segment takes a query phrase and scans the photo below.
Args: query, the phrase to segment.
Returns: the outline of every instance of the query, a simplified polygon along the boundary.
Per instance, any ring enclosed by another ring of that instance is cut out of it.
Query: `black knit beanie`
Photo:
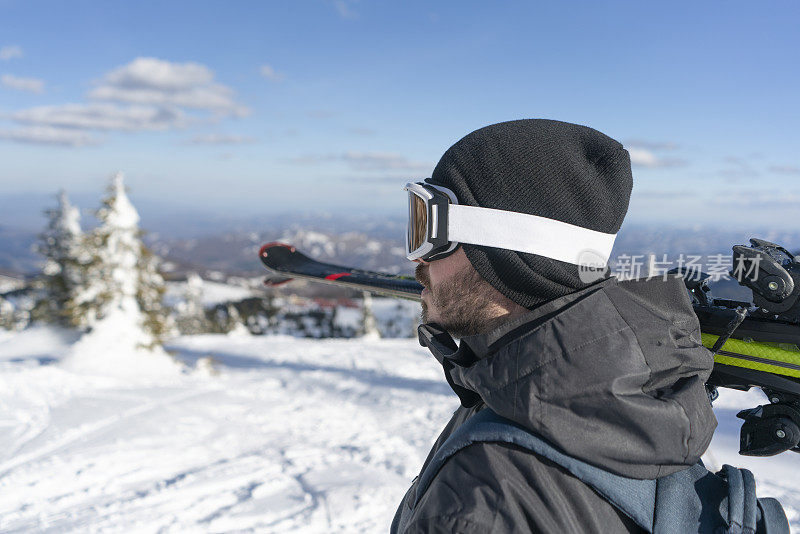
[[[620,143],[593,129],[579,125],[546,119],[527,119],[494,124],[468,134],[445,152],[428,181],[449,188],[456,194],[459,204],[484,207],[537,215],[605,233],[616,233],[620,228],[627,210],[632,187],[632,178],[629,155]],[[594,282],[582,282],[577,265],[537,255],[490,247],[462,244],[469,261],[485,280],[516,303],[531,309],[542,303],[586,287]]]

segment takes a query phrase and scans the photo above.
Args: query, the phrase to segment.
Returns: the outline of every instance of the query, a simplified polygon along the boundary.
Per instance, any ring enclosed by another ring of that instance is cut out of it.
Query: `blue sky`
[[[800,68],[800,4],[793,2],[425,2],[421,1],[169,2],[49,2],[0,0],[0,196],[51,193],[62,187],[75,196],[102,190],[113,171],[123,170],[134,197],[225,214],[253,215],[294,210],[403,214],[403,183],[428,175],[445,149],[465,134],[486,124],[518,118],[542,117],[586,124],[622,141],[633,154],[635,184],[629,220],[639,222],[691,222],[746,226],[752,221],[791,229],[800,215]],[[0,225],[14,223],[0,213]]]

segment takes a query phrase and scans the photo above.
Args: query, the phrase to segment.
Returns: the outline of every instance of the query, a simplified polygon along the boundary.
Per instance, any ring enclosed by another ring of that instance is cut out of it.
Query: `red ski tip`
[[[352,275],[350,274],[352,273],[343,272],[341,273],[337,273],[328,275],[324,278],[327,280],[336,280],[343,277]]]
[[[268,255],[267,249],[272,248],[278,246],[282,247],[287,248],[293,253],[296,251],[295,247],[290,245],[278,242],[272,242],[266,244],[262,246],[259,252],[259,257],[267,257]]]

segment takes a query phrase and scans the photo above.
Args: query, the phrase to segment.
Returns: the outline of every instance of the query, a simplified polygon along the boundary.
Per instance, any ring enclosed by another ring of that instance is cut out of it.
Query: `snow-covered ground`
[[[76,340],[72,333],[36,327],[18,333],[0,332],[0,532],[386,532],[398,502],[418,470],[441,427],[458,404],[434,359],[412,339],[376,340],[308,340],[280,336],[208,335],[178,338],[167,347],[186,365],[186,372],[147,378],[148,373],[123,377],[78,375],[60,361]],[[706,461],[716,467],[725,462],[753,469],[761,494],[780,497],[796,528],[800,526],[800,482],[795,475],[800,456],[790,453],[765,459],[739,457],[737,408],[753,406],[757,395],[725,391],[716,406],[720,427]]]
[[[201,302],[204,307],[212,307],[218,304],[239,301],[250,297],[261,296],[261,294],[248,287],[237,286],[230,284],[205,280],[201,280],[201,286],[198,291],[201,296]],[[165,304],[169,306],[174,306],[184,298],[187,292],[187,281],[169,282],[166,285],[166,291],[164,299]]]
[[[20,289],[25,286],[25,281],[20,277],[13,277],[1,274],[0,275],[0,294],[11,291],[15,290]]]

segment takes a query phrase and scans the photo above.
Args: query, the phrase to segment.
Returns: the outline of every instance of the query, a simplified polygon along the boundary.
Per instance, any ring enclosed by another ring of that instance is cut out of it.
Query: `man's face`
[[[422,323],[437,323],[452,335],[459,338],[489,331],[506,320],[511,312],[509,305],[517,312],[525,310],[511,302],[483,279],[470,263],[463,250],[460,246],[454,253],[444,258],[427,262],[420,261],[416,269],[416,278],[425,288],[422,293]]]

